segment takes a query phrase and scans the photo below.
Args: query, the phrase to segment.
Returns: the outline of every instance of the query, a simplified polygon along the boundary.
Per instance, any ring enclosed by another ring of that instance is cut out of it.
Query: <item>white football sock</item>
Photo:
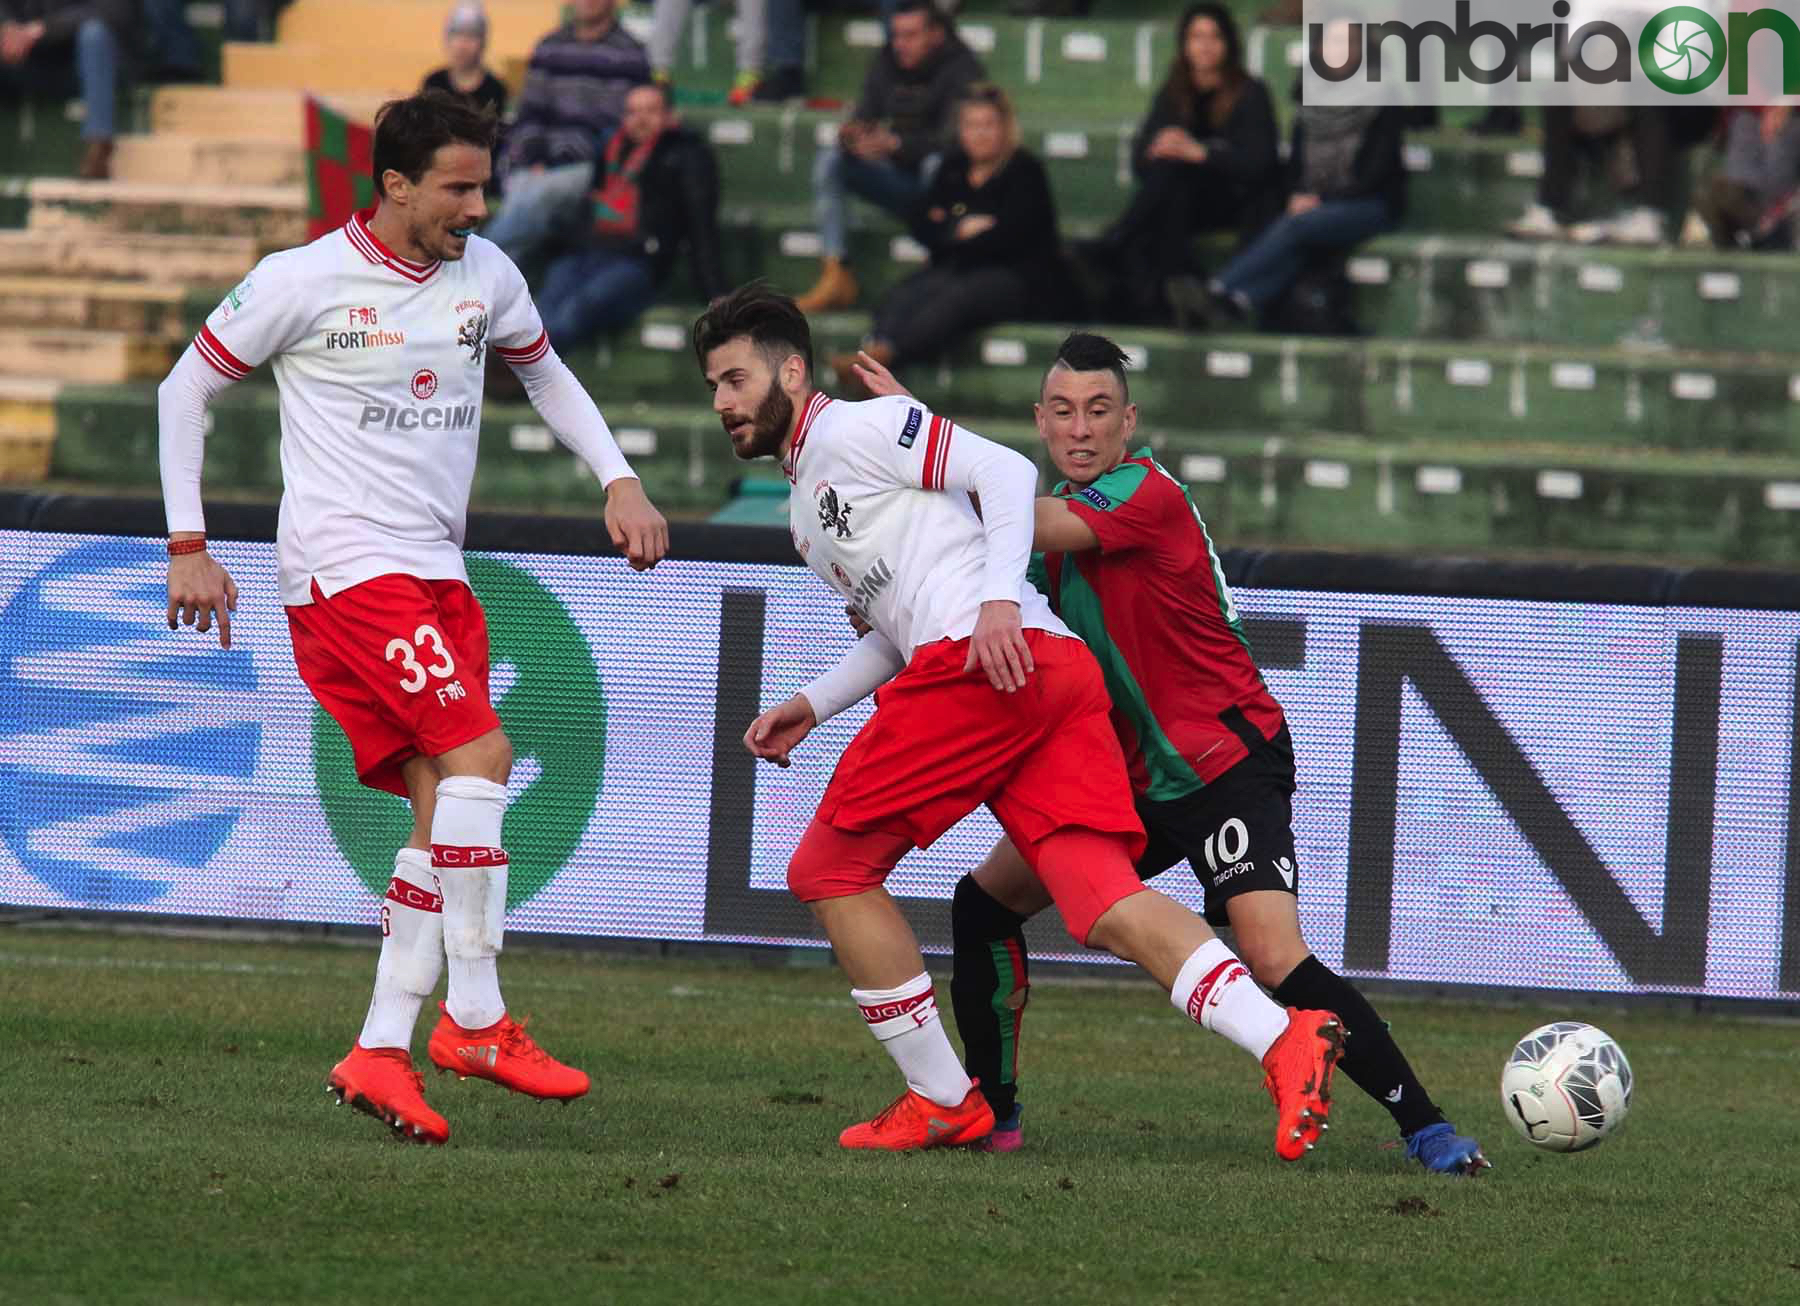
[[[506,787],[478,777],[452,776],[438,783],[431,835],[433,867],[440,881],[443,898],[444,945],[449,964],[447,1008],[452,1020],[465,1029],[482,1029],[495,1023],[506,1013],[497,978],[497,957],[502,949],[509,859],[501,846],[501,831],[508,797]]]
[[[938,1104],[949,1107],[961,1105],[973,1085],[950,1044],[940,1020],[931,979],[923,972],[898,987],[886,990],[852,989],[852,994],[872,1032],[898,1064],[910,1089]]]
[[[1205,1028],[1221,1034],[1260,1060],[1288,1026],[1287,1013],[1258,987],[1248,968],[1221,940],[1214,938],[1197,949],[1181,967],[1169,997],[1173,1005]]]
[[[407,847],[397,852],[393,876],[381,907],[383,938],[373,994],[359,1042],[362,1047],[409,1049],[416,1021],[424,999],[434,991],[444,966],[442,902],[428,852]]]

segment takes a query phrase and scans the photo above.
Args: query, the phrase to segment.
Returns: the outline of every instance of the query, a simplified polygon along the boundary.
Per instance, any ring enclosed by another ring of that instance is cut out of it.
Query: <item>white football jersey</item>
[[[804,561],[907,658],[921,645],[971,635],[984,599],[1003,598],[1019,601],[1023,626],[1074,637],[1021,571],[1014,592],[989,594],[989,540],[968,493],[970,467],[995,446],[935,416],[915,400],[895,395],[859,403],[838,401],[816,392],[806,405],[785,466],[790,482],[790,523],[793,540]],[[1022,525],[1026,541],[1030,538],[1030,503]]]
[[[266,256],[212,313],[194,341],[197,352],[224,376],[237,381],[271,358],[279,393],[283,491],[278,523],[277,554],[283,603],[309,604],[314,580],[326,596],[378,575],[397,572],[427,579],[467,579],[461,550],[477,454],[487,350],[494,347],[508,363],[529,364],[549,354],[549,342],[522,275],[497,245],[472,234],[461,261],[418,264],[397,257],[377,240],[361,216],[307,245]]]

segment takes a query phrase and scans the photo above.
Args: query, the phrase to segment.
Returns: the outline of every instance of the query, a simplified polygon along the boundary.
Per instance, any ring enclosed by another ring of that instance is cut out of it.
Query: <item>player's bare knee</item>
[[[496,729],[435,758],[441,776],[448,777],[454,775],[472,776],[503,785],[509,780],[513,759],[512,745],[503,731]]]

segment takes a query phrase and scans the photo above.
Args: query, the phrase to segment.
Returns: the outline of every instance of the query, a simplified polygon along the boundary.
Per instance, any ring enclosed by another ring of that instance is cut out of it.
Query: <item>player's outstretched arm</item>
[[[230,619],[237,602],[237,587],[227,571],[205,549],[201,482],[205,437],[205,415],[210,400],[232,382],[215,366],[204,361],[194,345],[189,345],[158,390],[159,463],[170,541],[167,620],[170,630],[189,624],[204,634],[217,622],[221,647],[231,647]]]
[[[907,659],[894,644],[878,632],[870,630],[857,640],[833,666],[800,689],[798,696],[806,700],[817,721],[827,720],[866,697],[899,673]]]
[[[1039,497],[1034,504],[1033,549],[1039,552],[1080,552],[1100,548],[1101,542],[1095,530],[1071,508],[1067,500],[1055,497]]]
[[[583,459],[606,489],[607,503],[604,519],[610,537],[636,571],[650,569],[668,553],[668,527],[665,519],[653,506],[615,440],[606,421],[584,388],[541,335],[535,343],[516,350],[498,350],[524,384],[529,400],[561,442]]]
[[[941,455],[943,490],[968,492],[979,502],[981,519],[988,546],[979,618],[971,638],[966,671],[981,666],[996,689],[1011,693],[1024,686],[1034,667],[1022,628],[1020,605],[1026,584],[1026,567],[1032,550],[1037,469],[1022,454],[952,426],[941,437],[946,443]]]

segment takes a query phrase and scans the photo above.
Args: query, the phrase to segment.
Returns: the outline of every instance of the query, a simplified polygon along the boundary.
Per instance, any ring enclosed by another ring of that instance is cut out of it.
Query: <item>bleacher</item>
[[[1417,551],[1531,549],[1771,562],[1800,558],[1800,352],[1794,341],[1800,257],[1516,244],[1496,233],[1529,199],[1543,161],[1534,143],[1446,132],[1416,135],[1406,151],[1413,187],[1407,229],[1366,245],[1349,265],[1364,337],[1329,339],[1118,328],[1142,370],[1132,383],[1147,434],[1225,540]],[[155,384],[198,323],[258,254],[304,238],[303,92],[366,120],[386,95],[409,90],[437,61],[444,0],[295,0],[271,45],[223,45],[220,85],[141,91],[110,182],[67,178],[74,132],[56,104],[4,109],[0,131],[23,170],[1,179],[0,265],[0,478],[147,488],[155,485]],[[1029,144],[1048,163],[1065,233],[1092,234],[1120,210],[1129,188],[1128,140],[1170,57],[1172,19],[1140,0],[1102,5],[1097,19],[1031,20],[1003,17],[997,0],[970,0],[959,27],[1018,101]],[[702,5],[676,74],[686,119],[705,128],[721,158],[729,270],[802,291],[818,268],[808,182],[815,146],[839,116],[832,108],[723,106],[733,72],[728,23]],[[685,341],[695,304],[680,279],[672,301],[625,335],[568,360],[594,393],[659,502],[687,514],[718,510],[744,475],[712,420]],[[1028,405],[1062,326],[996,327],[908,382],[943,412],[1035,453]],[[594,486],[527,407],[489,404],[475,497],[489,506],[575,507],[595,500]],[[219,400],[209,447],[209,490],[269,494],[278,486],[273,384],[265,371]],[[896,224],[859,205],[852,256],[866,296],[858,311],[819,319],[822,354],[855,346],[873,299],[924,257]],[[810,93],[849,100],[880,29],[872,19],[818,18]],[[490,0],[490,63],[516,88],[531,44],[557,20],[555,0]],[[1299,32],[1255,29],[1248,50],[1287,113]],[[628,26],[647,30],[648,5],[627,12]]]

